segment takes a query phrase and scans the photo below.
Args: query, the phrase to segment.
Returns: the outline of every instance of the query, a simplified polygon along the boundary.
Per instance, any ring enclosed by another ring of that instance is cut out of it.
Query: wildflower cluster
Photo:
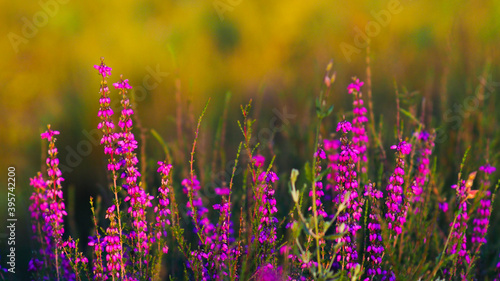
[[[414,179],[410,188],[411,188],[412,196],[411,200],[413,204],[419,203],[421,204],[423,202],[422,193],[425,185],[428,180],[429,176],[431,172],[430,167],[430,158],[434,144],[434,136],[430,134],[426,131],[422,131],[416,134],[419,142],[419,154],[417,160],[417,167]],[[419,206],[415,206],[415,212],[419,213]]]
[[[369,140],[367,132],[365,126],[368,121],[367,114],[367,110],[364,106],[364,102],[361,90],[361,88],[365,83],[356,78],[353,78],[353,83],[349,84],[347,88],[348,92],[353,95],[353,112],[354,116],[353,121],[353,135],[352,139],[354,148],[358,151],[359,156],[358,171],[366,175],[367,169],[367,147]]]
[[[299,178],[299,168],[291,171],[289,185],[279,179],[287,178],[280,170],[283,161],[275,161],[273,142],[265,147],[258,144],[252,133],[255,120],[250,117],[251,102],[241,108],[244,120],[237,123],[244,137],[238,148],[230,179],[215,172],[219,165],[224,170],[225,151],[214,151],[213,165],[206,165],[205,157],[195,163],[195,154],[203,111],[197,123],[189,166],[171,156],[169,147],[182,148],[164,141],[157,133],[152,132],[164,148],[167,160],[157,162],[156,177],[147,177],[146,173],[154,163],[138,152],[139,144],[133,132],[137,117],[127,91],[132,89],[128,80],[122,77],[112,85],[119,95],[121,108],[120,116],[113,119],[111,92],[107,81],[113,70],[102,61],[94,67],[100,76],[98,123],[109,176],[109,191],[96,199],[90,198],[93,223],[93,230],[86,249],[64,231],[64,219],[67,215],[62,186],[63,179],[55,143],[59,132],[49,128],[40,136],[48,141],[46,173],[38,172],[30,181],[33,190],[29,209],[32,221],[33,240],[37,247],[28,266],[34,280],[160,280],[166,277],[164,267],[167,256],[170,264],[184,263],[181,270],[167,268],[167,274],[182,276],[187,280],[314,280],[433,280],[439,278],[454,280],[471,280],[482,245],[486,243],[496,189],[491,189],[491,178],[497,169],[489,164],[479,167],[480,185],[479,190],[471,190],[477,172],[472,172],[467,180],[460,179],[466,156],[462,162],[458,184],[454,185],[456,208],[454,218],[448,211],[447,189],[441,191],[446,175],[435,172],[430,165],[436,134],[421,123],[412,115],[415,110],[397,109],[410,118],[409,127],[400,126],[398,117],[398,144],[389,147],[395,151],[394,166],[386,156],[381,132],[368,122],[368,113],[361,89],[365,84],[355,77],[346,89],[353,97],[352,123],[344,117],[336,125],[336,133],[321,122],[333,113],[333,107],[328,105],[328,95],[336,76],[328,65],[324,82],[326,93],[321,93],[316,103],[317,123],[313,149],[309,150],[312,162],[302,163],[305,176]],[[225,121],[223,116],[218,136],[219,145],[224,138]],[[368,89],[370,116],[374,116]],[[478,268],[477,276],[483,277],[485,270]],[[416,131],[410,140],[402,137]],[[288,185],[292,200],[285,195]],[[238,165],[241,151],[244,165]],[[272,157],[266,167],[266,157],[269,153]],[[207,179],[217,181],[217,185],[208,184]],[[202,191],[202,186],[218,186]],[[500,262],[496,280],[500,280]],[[141,135],[141,146],[147,140]],[[280,207],[290,205],[289,211]],[[377,147],[370,147],[370,139]]]
[[[356,238],[356,233],[362,227],[358,224],[361,216],[361,208],[358,197],[358,185],[356,167],[359,152],[355,149],[346,134],[352,130],[352,124],[345,120],[339,123],[337,127],[337,131],[342,131],[343,134],[341,138],[342,143],[338,167],[339,175],[336,180],[337,184],[335,190],[338,194],[335,200],[336,205],[345,204],[347,209],[338,216],[336,231],[341,233],[344,226],[347,235],[337,240],[337,243],[345,243],[342,249],[345,254],[337,256],[339,263],[341,260],[343,265],[344,263],[347,270],[353,268],[357,265],[358,256]]]
[[[388,228],[393,231],[395,235],[401,234],[403,225],[406,221],[406,211],[403,205],[403,189],[405,170],[404,172],[405,164],[404,156],[410,154],[411,150],[411,144],[405,141],[401,141],[398,145],[391,146],[391,149],[396,149],[396,166],[393,173],[389,179],[389,183],[387,187],[388,197],[386,204],[388,210],[386,214],[386,218],[388,222]]]

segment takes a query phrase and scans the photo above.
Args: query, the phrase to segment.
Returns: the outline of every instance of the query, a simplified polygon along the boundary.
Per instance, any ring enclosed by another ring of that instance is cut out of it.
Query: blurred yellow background
[[[200,1],[135,1],[131,0],[111,1],[42,0],[38,1],[1,1],[0,87],[1,103],[0,141],[2,162],[26,166],[26,145],[37,140],[39,131],[47,123],[59,123],[69,119],[67,114],[77,107],[79,124],[89,129],[94,128],[96,118],[99,78],[93,67],[102,55],[113,69],[112,83],[122,74],[135,86],[141,85],[151,69],[159,69],[161,73],[159,84],[147,92],[139,110],[148,127],[159,127],[174,111],[174,80],[181,79],[184,99],[193,101],[197,110],[210,97],[220,100],[225,91],[232,91],[238,102],[254,96],[263,84],[267,88],[266,95],[281,93],[292,103],[304,96],[315,94],[325,65],[332,58],[339,76],[338,85],[341,90],[353,75],[365,76],[365,49],[355,45],[356,29],[365,30],[370,21],[377,21],[376,15],[388,11],[391,5],[397,6],[398,12],[378,22],[380,30],[371,28],[371,46],[374,86],[390,85],[394,78],[412,89],[435,91],[445,68],[453,69],[463,79],[473,79],[488,57],[495,63],[499,59],[500,1],[264,1],[232,0]],[[343,42],[361,51],[350,56],[350,63],[341,48]]]

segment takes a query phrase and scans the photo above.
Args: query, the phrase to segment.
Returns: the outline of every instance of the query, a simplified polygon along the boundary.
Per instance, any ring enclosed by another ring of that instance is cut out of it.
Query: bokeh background
[[[223,110],[227,91],[232,93],[228,108],[227,148],[234,154],[234,146],[241,138],[235,120],[240,119],[239,105],[253,99],[259,117],[266,121],[274,115],[273,108],[293,114],[295,144],[282,140],[280,164],[286,169],[300,162],[309,151],[299,144],[307,138],[314,98],[320,91],[326,66],[331,59],[337,75],[331,98],[338,116],[349,109],[350,98],[344,90],[353,75],[366,79],[367,49],[359,32],[369,33],[374,105],[377,118],[383,114],[389,136],[394,125],[395,101],[394,84],[419,98],[425,98],[429,125],[440,126],[444,119],[449,134],[459,130],[461,123],[451,121],[447,117],[459,116],[463,121],[477,113],[461,114],[454,106],[462,104],[467,97],[474,95],[485,72],[491,81],[499,81],[500,37],[500,1],[432,1],[428,0],[372,1],[307,1],[219,0],[213,1],[177,0],[110,0],[106,1],[56,0],[26,1],[0,1],[0,168],[0,177],[5,180],[8,165],[17,170],[18,260],[19,272],[25,272],[30,251],[29,236],[28,198],[31,191],[27,181],[40,169],[42,145],[38,136],[48,123],[61,132],[58,145],[61,161],[70,167],[64,174],[67,201],[76,206],[66,232],[86,238],[89,223],[88,196],[103,193],[106,180],[102,147],[93,145],[87,148],[80,143],[99,138],[93,131],[97,123],[99,76],[93,66],[103,57],[113,69],[110,82],[116,82],[122,73],[137,90],[137,113],[145,129],[155,128],[181,158],[185,143],[192,141],[192,125],[206,102],[211,98],[202,135],[202,148],[211,152],[212,137]],[[147,132],[148,153],[152,163],[165,157],[156,140]],[[0,263],[5,267],[6,229],[0,228]],[[449,170],[453,171],[463,149],[449,150]],[[4,226],[6,211],[5,188],[0,196],[0,225]],[[483,113],[499,120],[494,105]],[[182,119],[182,137],[176,130],[179,115]],[[496,132],[496,121],[488,125],[491,132]],[[495,92],[486,104],[496,104]],[[343,47],[348,46],[353,53],[347,55]],[[186,163],[186,158],[175,161]]]

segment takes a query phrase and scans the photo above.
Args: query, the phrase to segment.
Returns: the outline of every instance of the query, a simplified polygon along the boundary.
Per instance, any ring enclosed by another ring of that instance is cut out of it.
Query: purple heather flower
[[[123,187],[127,190],[127,195],[124,201],[129,202],[128,212],[132,220],[132,231],[128,234],[138,258],[137,262],[147,264],[146,257],[149,251],[148,238],[148,226],[146,218],[146,207],[152,207],[151,201],[154,197],[149,195],[145,190],[143,185],[137,183],[138,179],[141,175],[137,167],[139,162],[136,155],[135,150],[138,146],[132,131],[132,121],[131,117],[134,113],[132,108],[125,88],[120,89],[122,109],[121,115],[118,124],[122,131],[118,134],[116,153],[122,157],[118,163],[124,169],[121,176],[124,180]]]
[[[479,167],[479,170],[484,172],[485,173],[489,175],[493,174],[496,170],[496,168],[495,167],[490,165],[491,164],[487,164],[484,166]]]
[[[432,149],[434,146],[434,137],[425,131],[422,131],[416,135],[419,141],[420,146],[417,165],[417,169],[415,174],[415,178],[411,185],[412,193],[412,197],[411,199],[412,203],[422,202],[421,195],[426,182],[431,172],[430,167],[430,157],[432,153]],[[419,208],[418,205],[415,209],[415,212],[419,213]]]
[[[230,189],[228,188],[223,187],[219,188],[215,188],[215,193],[220,196],[228,196],[230,193]]]
[[[365,186],[365,197],[370,198],[371,204],[371,209],[369,214],[368,231],[369,244],[366,250],[367,255],[367,259],[369,263],[367,267],[367,275],[371,277],[380,276],[384,276],[387,272],[383,270],[381,265],[384,248],[382,241],[381,228],[379,222],[379,215],[377,209],[379,200],[383,197],[382,191],[378,190],[374,188],[372,183]]]
[[[324,148],[319,147],[317,151],[314,154],[314,156],[315,158],[326,159],[326,154],[324,150],[322,149]]]
[[[364,85],[364,82],[361,82],[359,79],[353,78],[353,83],[349,84],[347,88],[349,94],[353,93],[353,91],[360,92],[361,87]]]
[[[206,246],[213,243],[213,232],[215,228],[213,224],[209,220],[207,216],[208,209],[204,207],[202,199],[199,191],[201,188],[200,183],[195,174],[192,179],[185,179],[182,181],[183,191],[188,197],[189,199],[187,203],[188,211],[188,215],[192,217],[195,225],[195,231],[200,234],[201,240],[201,244]]]
[[[396,166],[394,172],[389,179],[389,183],[387,187],[388,197],[386,203],[388,210],[385,216],[388,222],[388,228],[394,231],[395,235],[401,234],[402,230],[402,226],[406,221],[406,215],[407,211],[403,204],[403,187],[405,170],[404,172],[405,163],[404,156],[410,154],[412,145],[402,140],[398,145],[391,146],[391,149],[397,149]]]
[[[107,76],[103,75],[103,79],[101,83],[100,92],[101,96],[99,100],[100,107],[98,113],[98,117],[102,120],[98,124],[97,128],[101,130],[103,134],[101,142],[104,146],[104,153],[109,155],[108,166],[108,170],[113,173],[113,176],[116,180],[116,173],[121,167],[121,163],[117,160],[121,153],[115,146],[118,139],[120,135],[114,132],[115,126],[112,117],[113,113],[114,113],[110,106],[111,100],[109,96],[109,89],[107,85],[106,77]],[[102,60],[101,65],[102,67],[107,68],[107,67]]]
[[[169,183],[170,173],[172,166],[171,164],[167,164],[164,162],[160,161],[158,162],[159,168],[156,170],[162,175],[161,185],[158,189],[158,205],[153,209],[156,214],[155,224],[156,232],[155,236],[158,241],[160,249],[162,247],[162,252],[166,254],[168,251],[168,247],[165,243],[160,240],[161,237],[166,238],[167,234],[166,227],[171,224],[170,218],[171,214],[171,211],[169,207],[171,194],[170,193]]]
[[[274,196],[275,191],[272,184],[278,180],[279,180],[278,176],[272,171],[267,172],[263,172],[259,175],[258,194],[260,198],[256,198],[257,201],[260,202],[258,209],[260,219],[260,223],[258,228],[259,232],[259,236],[258,239],[261,244],[273,244],[276,240],[276,226],[278,222],[277,218],[273,214],[277,213],[276,200]]]
[[[315,188],[316,194],[315,193],[316,207],[317,205],[316,210],[317,214],[314,215],[319,215],[326,218],[328,216],[324,209],[324,206],[322,202],[322,198],[324,197],[323,184],[321,181],[317,181],[313,184],[315,184]],[[325,152],[320,145],[314,155],[316,163],[315,168],[315,175],[316,177],[320,175],[321,173],[321,159],[326,159],[326,154]],[[313,199],[313,190],[312,188],[309,192],[309,196]],[[312,206],[310,206],[308,210],[312,210]]]
[[[473,245],[473,249],[479,249],[480,245],[486,243],[486,237],[487,228],[489,224],[490,213],[491,203],[491,191],[486,191],[483,198],[480,200],[480,204],[476,214],[477,217],[473,219],[473,231],[471,240]]]
[[[347,262],[346,269],[348,269],[356,267],[358,258],[356,238],[356,233],[362,227],[358,224],[361,216],[361,208],[358,197],[358,185],[356,167],[359,153],[350,142],[346,134],[349,130],[343,130],[344,133],[341,138],[342,145],[338,163],[338,169],[339,173],[337,177],[335,189],[337,196],[334,200],[338,207],[342,203],[346,204],[346,208],[339,214],[337,221],[336,232],[340,234],[340,228],[343,223],[345,226],[346,235],[341,238],[337,239],[337,243],[344,243],[342,249],[345,253],[344,257]],[[350,124],[345,120],[340,122],[337,128],[344,126],[342,124]],[[341,262],[342,255],[337,255],[338,261]],[[348,191],[350,195],[346,198]]]
[[[354,116],[353,123],[353,135],[352,139],[353,143],[353,147],[359,152],[360,169],[362,173],[366,173],[368,159],[367,158],[367,145],[369,141],[368,135],[366,130],[365,125],[368,121],[367,114],[367,110],[364,106],[364,102],[363,100],[362,93],[360,90],[364,83],[359,81],[359,79],[353,78],[353,83],[348,86],[349,94],[353,94],[354,101],[353,102],[353,112]]]
[[[128,80],[129,79],[125,79],[118,82],[114,83],[113,82],[113,86],[116,88],[114,89],[132,89],[132,86],[129,85]]]
[[[412,148],[411,144],[406,142],[407,141],[402,141],[397,145],[395,145],[391,146],[391,149],[396,149],[396,150],[404,155],[409,155],[411,152],[411,148]]]
[[[459,185],[453,185],[452,188],[456,190],[456,194],[457,198],[458,206],[461,211],[458,215],[455,224],[451,223],[451,228],[452,233],[450,239],[451,243],[447,250],[447,254],[450,255],[458,253],[458,257],[457,264],[460,266],[464,265],[464,262],[470,263],[470,258],[467,252],[466,234],[467,224],[469,218],[467,212],[467,196],[468,198],[466,183],[464,180],[461,180]]]
[[[324,140],[324,148],[327,154],[327,162],[328,160],[327,168],[331,168],[331,172],[327,176],[327,184],[325,189],[330,192],[326,194],[325,199],[330,200],[332,195],[330,194],[333,190],[336,183],[336,179],[338,176],[338,168],[339,154],[338,150],[341,146],[340,140]]]
[[[448,202],[439,202],[438,205],[439,209],[440,209],[444,212],[446,213],[447,212],[449,207],[448,206]]]
[[[55,135],[59,135],[61,133],[58,131],[54,131],[50,129],[50,127],[49,126],[48,130],[41,134],[41,138],[43,139],[47,139],[49,142],[53,140],[52,139]]]
[[[264,166],[265,160],[264,156],[263,156],[259,154],[258,154],[254,156],[253,157],[253,161],[255,162],[255,166],[258,168],[260,168]]]
[[[111,70],[113,69],[109,67],[104,64],[104,58],[101,58],[101,64],[99,65],[94,65],[94,68],[98,70],[100,75],[104,78],[107,76],[111,75]]]
[[[111,278],[119,278],[121,270],[122,258],[121,254],[122,250],[122,245],[119,234],[118,225],[116,219],[115,205],[113,205],[106,210],[106,218],[110,220],[110,224],[106,230],[106,236],[104,237],[105,249],[107,253],[106,259],[107,265],[107,270]]]
[[[336,131],[342,131],[342,133],[346,134],[346,133],[351,131],[352,129],[352,124],[346,120],[344,120],[338,123]]]
[[[48,158],[46,159],[47,171],[47,179],[46,181],[40,173],[29,181],[34,188],[34,192],[30,198],[31,202],[29,209],[33,220],[32,229],[36,235],[33,238],[40,244],[41,248],[39,253],[40,258],[45,261],[57,259],[60,263],[59,274],[56,278],[67,278],[72,276],[68,268],[68,260],[60,251],[62,244],[62,237],[64,233],[64,218],[67,214],[65,210],[65,205],[63,201],[63,195],[61,183],[64,179],[62,177],[62,173],[58,167],[59,161],[57,157],[58,151],[55,145],[56,140],[55,136],[60,133],[51,129],[50,125],[48,125],[48,130],[41,134],[41,138],[49,140],[48,151]],[[31,271],[39,268],[36,258],[33,259],[30,266]],[[55,270],[54,264],[50,264],[43,263],[49,272]],[[47,279],[51,276],[43,276]]]
[[[476,216],[473,220],[472,247],[475,251],[479,251],[481,245],[487,242],[485,237],[488,227],[491,214],[491,191],[488,190],[490,183],[489,176],[495,172],[496,168],[488,164],[480,167],[479,170],[483,172],[483,176],[480,181],[481,185],[481,190],[486,190],[482,195],[479,207],[476,213]]]

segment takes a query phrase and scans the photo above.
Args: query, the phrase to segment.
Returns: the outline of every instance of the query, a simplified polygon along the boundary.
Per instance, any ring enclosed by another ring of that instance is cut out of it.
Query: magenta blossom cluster
[[[364,104],[361,88],[365,83],[356,78],[353,78],[353,83],[349,84],[347,88],[349,94],[353,94],[353,112],[354,116],[353,121],[353,135],[352,139],[354,148],[359,152],[359,163],[358,172],[366,173],[368,161],[367,156],[367,147],[369,140],[365,125],[368,121],[367,114],[367,110]]]
[[[107,254],[106,259],[107,270],[110,274],[113,279],[120,277],[121,268],[122,264],[122,245],[119,234],[118,225],[116,220],[115,205],[113,205],[106,210],[106,217],[111,222],[106,230],[106,236],[104,237],[105,249]]]
[[[209,245],[213,243],[213,234],[215,227],[210,221],[207,216],[208,210],[204,205],[199,191],[201,187],[200,183],[195,174],[191,179],[184,179],[182,182],[183,189],[183,193],[187,195],[189,200],[188,199],[187,206],[188,210],[187,214],[193,219],[195,226],[194,231],[199,234],[200,240],[201,245]]]
[[[336,184],[336,179],[338,176],[339,171],[338,170],[339,150],[341,146],[340,140],[336,139],[331,140],[325,139],[324,142],[324,149],[327,155],[327,168],[331,169],[331,172],[328,173],[326,177],[327,183],[325,189],[328,192],[325,196],[326,201],[331,199],[331,194]]]
[[[44,217],[46,227],[48,227],[47,232],[49,236],[53,237],[53,238],[57,244],[61,243],[62,236],[64,232],[63,221],[64,223],[64,218],[67,214],[65,210],[65,206],[63,200],[63,195],[61,183],[63,181],[62,174],[58,167],[59,161],[57,157],[58,151],[55,145],[56,140],[55,135],[59,135],[59,132],[51,130],[49,125],[47,131],[41,134],[42,139],[44,138],[49,141],[48,158],[46,159],[48,180],[46,182],[47,187],[46,194],[47,211]]]
[[[412,203],[422,202],[423,198],[421,196],[425,185],[431,172],[430,169],[430,158],[434,144],[434,137],[426,131],[422,131],[416,134],[420,145],[418,158],[417,167],[414,180],[411,185],[412,193],[412,197],[411,199]],[[419,213],[419,208],[418,205],[415,209],[415,212]]]
[[[358,197],[358,185],[356,167],[358,160],[358,151],[354,148],[352,143],[348,140],[347,133],[352,130],[352,125],[348,121],[344,120],[337,125],[337,131],[342,130],[343,134],[341,138],[342,145],[338,163],[338,168],[339,174],[336,180],[337,184],[335,190],[338,194],[334,201],[338,206],[342,203],[346,205],[345,210],[340,213],[337,220],[336,232],[340,233],[342,224],[345,227],[346,235],[341,238],[337,239],[337,243],[344,243],[342,249],[346,255],[338,255],[338,262],[342,257],[347,269],[355,268],[357,264],[358,256],[356,238],[356,233],[362,227],[358,224],[361,216],[361,208]]]
[[[393,173],[389,179],[389,183],[387,187],[388,197],[386,203],[388,210],[385,216],[388,222],[388,228],[392,230],[396,236],[402,233],[402,226],[406,221],[406,210],[403,205],[403,189],[405,170],[404,172],[405,164],[405,155],[411,154],[411,144],[405,141],[401,141],[398,145],[394,145],[390,148],[396,150],[396,166]]]
[[[54,278],[68,280],[75,280],[75,274],[71,271],[71,267],[68,259],[62,249],[64,245],[63,237],[64,231],[64,216],[67,216],[64,203],[61,183],[65,180],[62,177],[62,173],[59,168],[58,150],[55,145],[59,132],[51,129],[49,124],[48,129],[41,134],[41,138],[45,139],[49,142],[48,149],[48,156],[46,160],[47,170],[47,179],[45,180],[40,172],[30,180],[30,185],[34,187],[34,192],[31,197],[32,200],[29,209],[33,220],[32,229],[36,235],[33,239],[40,244],[40,251],[38,257],[34,257],[29,264],[29,268],[37,278],[44,279],[49,279]],[[49,272],[42,273],[41,268],[46,268]]]
[[[365,197],[369,198],[371,203],[371,209],[370,207],[368,226],[367,224],[368,232],[369,245],[366,249],[368,263],[367,267],[367,274],[370,278],[364,280],[368,280],[376,276],[384,276],[388,273],[382,269],[382,257],[384,252],[384,248],[382,240],[381,229],[379,221],[379,215],[377,210],[378,202],[382,199],[383,195],[382,191],[378,190],[374,187],[372,183],[370,183],[365,186]]]
[[[130,204],[128,212],[133,220],[132,225],[132,230],[129,235],[130,239],[134,246],[134,250],[138,255],[138,265],[142,268],[142,263],[147,261],[146,256],[149,252],[148,239],[148,227],[146,219],[146,207],[152,207],[151,200],[154,198],[145,192],[143,185],[138,184],[138,179],[141,175],[137,167],[139,161],[135,152],[137,146],[137,142],[132,131],[133,122],[131,117],[134,113],[130,103],[126,90],[131,88],[125,80],[120,79],[120,82],[114,84],[115,88],[120,90],[122,109],[118,125],[121,129],[120,137],[117,143],[118,149],[123,158],[121,160],[123,164],[124,170],[121,176],[124,180],[123,186],[127,191],[127,196],[124,200]]]
[[[261,244],[265,244],[270,245],[276,242],[276,226],[279,220],[273,215],[277,213],[276,200],[274,196],[275,191],[273,187],[274,183],[279,180],[278,176],[272,171],[267,172],[263,172],[259,175],[258,179],[259,185],[259,190],[258,194],[261,198],[257,199],[262,203],[259,206],[258,212],[260,213],[260,223],[258,228],[259,232],[258,240]]]
[[[101,95],[99,101],[100,107],[98,113],[98,117],[102,120],[98,124],[97,128],[101,130],[103,134],[101,140],[101,144],[104,145],[104,153],[110,157],[108,161],[108,170],[113,173],[114,180],[116,180],[116,173],[120,168],[121,162],[117,161],[120,153],[116,147],[116,142],[119,138],[119,134],[114,132],[115,126],[112,117],[114,113],[110,105],[111,101],[109,94],[110,92],[107,83],[106,77],[111,74],[111,68],[105,65],[103,59],[101,59],[101,64],[94,66],[102,76],[100,91]]]
[[[479,207],[477,211],[476,216],[473,220],[473,229],[472,236],[471,240],[473,249],[478,250],[482,244],[486,243],[487,241],[485,237],[489,223],[491,212],[491,191],[487,190],[489,188],[490,184],[489,176],[496,171],[496,168],[489,164],[480,167],[479,170],[483,173],[483,177],[481,180],[482,190],[486,190],[480,200]]]
[[[215,236],[215,243],[209,246],[213,256],[213,260],[211,262],[211,268],[215,269],[212,278],[215,280],[228,279],[228,263],[236,263],[240,252],[240,248],[230,248],[230,243],[234,242],[234,237],[232,237],[234,231],[231,219],[231,203],[229,195],[230,195],[230,188],[219,188],[217,194],[222,196],[221,204],[214,204],[213,208],[219,212],[219,221],[216,228],[217,230]],[[233,277],[237,276],[234,272]]]
[[[326,218],[328,215],[325,210],[322,202],[322,198],[323,198],[325,194],[323,188],[323,182],[319,181],[315,181],[314,184],[315,184],[315,188],[316,194],[315,193],[316,203],[316,215],[322,216],[322,217]],[[318,177],[321,173],[321,161],[325,159],[326,159],[326,154],[322,147],[321,148],[321,144],[318,149],[314,154],[315,159],[316,163],[315,168],[315,176]],[[312,188],[309,192],[309,196],[313,199],[313,190]],[[309,211],[311,211],[313,206],[309,206]]]
[[[456,197],[458,205],[460,212],[456,219],[455,224],[451,223],[452,231],[450,239],[451,243],[447,250],[447,255],[452,255],[458,253],[458,265],[463,265],[465,261],[468,265],[470,262],[470,258],[467,252],[467,246],[466,233],[467,225],[469,217],[467,213],[467,200],[468,196],[466,184],[465,180],[461,180],[459,185],[454,185],[450,188],[456,189]]]
[[[169,185],[170,173],[172,168],[172,164],[167,164],[162,161],[157,162],[159,166],[157,171],[162,177],[161,181],[161,185],[158,189],[158,205],[153,209],[156,215],[156,219],[155,223],[156,233],[155,238],[160,242],[162,237],[167,237],[167,230],[166,232],[167,225],[171,224],[170,218],[171,214],[170,203],[170,190]],[[160,245],[162,252],[166,254],[168,251],[168,245]]]

